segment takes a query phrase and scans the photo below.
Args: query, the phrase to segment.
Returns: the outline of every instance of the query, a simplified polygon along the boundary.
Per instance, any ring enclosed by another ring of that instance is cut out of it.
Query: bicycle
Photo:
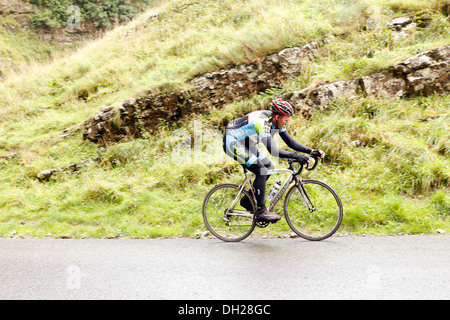
[[[295,234],[307,240],[318,241],[326,239],[333,235],[340,227],[343,216],[343,205],[336,191],[329,185],[321,181],[313,179],[305,179],[299,178],[303,170],[303,164],[296,170],[294,166],[295,160],[288,159],[289,168],[269,170],[268,174],[273,175],[284,173],[291,173],[268,206],[269,212],[273,209],[288,189],[284,202],[284,215],[287,223]],[[266,222],[260,222],[255,219],[256,202],[251,180],[255,175],[251,173],[243,166],[245,178],[242,184],[225,183],[217,185],[210,190],[204,200],[202,210],[203,220],[208,230],[218,239],[228,242],[238,242],[248,237],[256,227],[265,228],[270,224]],[[240,199],[245,195],[251,200],[252,210],[248,211],[240,205]],[[315,169],[318,163],[318,158],[314,158],[315,162],[311,169],[308,164],[305,170],[310,171]],[[295,184],[288,190],[291,183]],[[246,190],[249,184],[250,190]]]

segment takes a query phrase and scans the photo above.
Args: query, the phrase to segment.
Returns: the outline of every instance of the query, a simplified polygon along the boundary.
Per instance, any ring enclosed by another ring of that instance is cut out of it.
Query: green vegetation
[[[21,24],[12,15],[0,15],[0,80],[15,71],[19,73],[26,70],[32,63],[41,63],[51,61],[52,58],[64,55],[75,49],[78,44],[64,45],[53,43],[47,43],[40,41],[38,35],[29,30],[25,30]]]
[[[74,13],[67,9],[73,5],[79,7],[81,22],[93,22],[95,27],[108,28],[117,23],[127,21],[132,18],[149,4],[150,0],[135,0],[131,1],[119,0],[30,0],[30,3],[34,5],[37,9],[32,18],[32,25],[39,28],[58,28],[65,27],[69,17]]]
[[[208,145],[209,137],[205,135],[202,156],[209,160],[200,165],[193,160],[176,166],[171,160],[172,152],[180,141],[172,137],[174,128],[185,128],[194,138],[194,121],[201,121],[203,129],[222,129],[219,125],[246,112],[266,108],[270,99],[288,91],[305,88],[316,78],[332,81],[360,77],[402,61],[414,55],[449,43],[450,22],[440,11],[441,1],[398,0],[380,1],[292,0],[242,0],[210,1],[176,0],[142,13],[128,24],[114,29],[103,38],[85,45],[72,55],[30,67],[25,75],[11,75],[0,82],[0,208],[0,236],[71,237],[193,237],[205,231],[201,215],[202,198],[214,184],[224,181],[240,182],[243,171],[233,166],[227,174],[209,172],[226,165],[220,141]],[[432,233],[439,229],[449,231],[450,130],[448,116],[426,121],[419,120],[448,113],[450,97],[436,96],[388,101],[365,98],[337,100],[327,111],[317,113],[309,120],[296,116],[289,129],[292,135],[307,145],[327,151],[326,165],[308,175],[333,185],[344,202],[344,219],[340,232],[357,234]],[[104,150],[82,139],[80,124],[106,106],[118,107],[127,97],[140,95],[149,90],[167,90],[188,86],[187,81],[197,74],[256,58],[283,48],[323,38],[333,34],[337,38],[325,47],[320,57],[305,66],[303,74],[287,82],[284,86],[204,114],[192,115],[192,121],[170,128],[161,123],[159,135],[118,144]],[[413,29],[408,37],[396,41],[384,22],[402,15],[414,16],[426,11],[432,17],[426,27]],[[83,165],[76,171],[64,170],[43,183],[35,177],[42,171],[67,165],[90,158],[95,159]],[[282,222],[259,232],[277,235],[290,232],[286,222]],[[374,11],[380,22],[373,30],[365,28]]]
[[[130,20],[144,10],[158,5],[162,0],[136,0],[132,1],[116,0],[82,0],[78,1],[66,0],[62,1],[48,0],[29,0],[34,9],[34,13],[17,14],[0,14],[0,79],[5,77],[12,73],[21,73],[35,64],[40,64],[56,60],[72,53],[84,43],[82,42],[62,43],[41,41],[36,32],[42,32],[42,29],[56,29],[65,27],[69,23],[75,27],[78,21],[85,27],[101,29],[110,28]]]

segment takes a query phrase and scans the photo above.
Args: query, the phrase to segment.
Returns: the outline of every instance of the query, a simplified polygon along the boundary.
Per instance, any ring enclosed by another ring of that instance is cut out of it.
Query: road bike
[[[289,168],[269,170],[268,174],[273,176],[278,174],[289,173],[288,177],[268,206],[267,210],[272,211],[281,198],[286,193],[284,201],[284,215],[287,223],[295,234],[307,240],[318,241],[326,239],[333,235],[340,227],[343,216],[343,205],[336,191],[326,183],[313,179],[302,179],[300,176],[305,166],[301,165],[296,170],[294,164],[295,160],[288,159]],[[202,209],[203,219],[208,230],[218,239],[228,242],[238,242],[248,237],[256,227],[265,228],[270,223],[257,221],[255,217],[256,207],[256,200],[251,180],[256,176],[243,166],[245,178],[241,184],[225,183],[216,185],[209,191],[204,200]],[[240,201],[245,194],[250,199],[252,210],[248,210],[240,205]],[[315,169],[318,163],[318,158],[314,158],[315,162],[312,167],[306,166],[306,170],[310,171]]]

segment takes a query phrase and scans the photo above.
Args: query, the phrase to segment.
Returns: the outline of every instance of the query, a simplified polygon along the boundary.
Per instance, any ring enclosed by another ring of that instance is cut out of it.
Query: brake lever
[[[314,160],[315,161],[313,166],[311,167],[309,167],[309,163],[307,163],[306,169],[307,171],[311,171],[315,169],[318,163],[318,158],[315,157],[313,158]]]

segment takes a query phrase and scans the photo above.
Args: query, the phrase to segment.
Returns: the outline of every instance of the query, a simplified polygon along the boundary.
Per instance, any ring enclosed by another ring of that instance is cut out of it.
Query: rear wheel
[[[248,237],[254,229],[256,224],[253,213],[257,210],[254,203],[253,198],[246,190],[243,190],[238,199],[237,197],[240,191],[241,186],[234,184],[220,184],[211,189],[205,198],[203,205],[202,211],[204,222],[209,231],[216,237],[224,241],[231,242],[235,242],[240,241]],[[245,194],[251,201],[252,209],[251,213],[240,205],[240,200]],[[232,207],[233,201],[238,202]]]

